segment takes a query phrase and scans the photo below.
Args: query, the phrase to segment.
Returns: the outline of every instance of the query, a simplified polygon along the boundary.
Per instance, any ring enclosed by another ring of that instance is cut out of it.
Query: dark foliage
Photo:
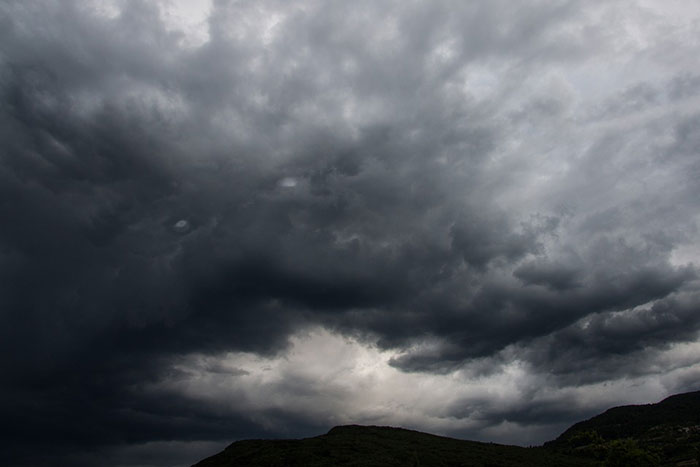
[[[437,467],[460,466],[498,467],[514,466],[587,466],[596,464],[590,460],[573,457],[539,448],[527,448],[453,439],[399,428],[368,426],[343,426],[334,428],[325,435],[299,440],[251,440],[235,442],[222,452],[199,463],[196,467],[264,466],[268,467],[299,466],[309,467],[334,466],[374,466],[378,467],[405,466],[433,466]]]
[[[657,404],[627,406],[612,408],[600,415],[574,425],[557,438],[541,447],[528,448],[453,439],[399,428],[351,425],[334,428],[324,435],[300,440],[249,440],[235,442],[222,452],[198,463],[195,467],[280,467],[303,466],[313,467],[330,466],[433,466],[437,467],[460,466],[490,467],[523,466],[591,466],[616,467],[688,466],[700,464],[700,391],[671,396]]]
[[[545,448],[562,453],[598,460],[609,466],[626,465],[644,466],[669,465],[700,465],[700,391],[672,396],[656,404],[622,406],[613,408],[588,420],[575,424],[556,439],[545,444]]]

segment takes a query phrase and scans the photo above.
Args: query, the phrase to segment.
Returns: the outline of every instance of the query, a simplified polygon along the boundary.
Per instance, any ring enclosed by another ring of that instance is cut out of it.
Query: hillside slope
[[[198,463],[195,467],[254,467],[263,466],[270,467],[295,466],[306,467],[337,466],[390,467],[419,466],[423,467],[474,466],[486,467],[529,466],[537,467],[554,466],[582,466],[596,465],[589,460],[577,458],[539,448],[527,448],[453,439],[399,428],[368,426],[341,426],[334,428],[324,435],[300,440],[251,440],[235,442],[222,452]]]
[[[680,465],[689,466],[700,465],[700,391],[671,396],[656,404],[622,406],[613,408],[588,420],[577,423],[568,429],[556,439],[545,444],[545,448],[566,454],[572,454],[598,460],[607,459],[611,465],[610,457],[637,455],[637,465]]]
[[[621,466],[670,466],[683,467],[700,466],[700,391],[671,396],[656,404],[623,406],[612,408],[597,416],[573,425],[557,438],[541,447],[528,448],[453,439],[400,428],[355,425],[335,427],[325,435],[297,440],[248,440],[235,442],[220,453],[198,463],[195,467],[291,467],[360,466],[367,467],[416,466],[455,467],[562,466]]]

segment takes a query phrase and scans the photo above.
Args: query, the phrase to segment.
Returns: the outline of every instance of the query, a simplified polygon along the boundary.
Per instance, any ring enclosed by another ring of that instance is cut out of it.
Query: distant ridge
[[[655,404],[621,406],[612,408],[599,415],[573,425],[555,440],[545,443],[545,448],[569,454],[600,460],[605,460],[615,456],[637,459],[634,464],[613,464],[608,461],[608,465],[671,466],[700,466],[700,390],[671,396]]]
[[[594,430],[604,439],[608,440],[641,436],[650,429],[664,425],[691,426],[700,425],[700,390],[671,396],[658,403],[652,404],[620,406],[609,409],[603,413],[592,418],[575,424],[559,436],[556,440],[546,443],[548,445],[554,445],[569,438],[575,433],[588,430]]]
[[[560,453],[547,451],[543,448],[526,448],[460,440],[399,428],[388,427],[347,425],[333,428],[325,435],[299,440],[251,440],[234,442],[221,453],[199,462],[195,467],[285,467],[290,466],[309,467],[342,466],[384,467],[425,466],[497,466],[510,467],[585,466],[596,465],[585,459],[574,458]]]
[[[541,447],[528,448],[454,439],[396,427],[351,425],[334,427],[327,434],[299,440],[249,440],[234,442],[223,451],[198,463],[195,467],[287,467],[364,466],[368,467],[401,466],[443,467],[472,466],[486,467],[533,466],[541,467],[554,466],[636,466],[700,466],[700,391],[671,396],[656,404],[622,406],[612,408],[597,416],[575,424],[554,440]]]

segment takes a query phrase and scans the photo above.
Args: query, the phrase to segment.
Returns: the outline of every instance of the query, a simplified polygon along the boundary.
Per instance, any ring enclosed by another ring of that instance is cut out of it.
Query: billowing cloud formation
[[[696,3],[540,1],[524,6],[506,2],[105,2],[8,1],[0,5],[0,348],[4,456],[16,464],[172,465],[173,451],[195,460],[206,449],[240,437],[315,434],[337,422],[392,423],[482,439],[540,442],[571,422],[613,403],[650,401],[671,392],[694,388],[700,358],[693,357],[700,325],[697,267],[700,257],[697,201],[700,197],[700,85]],[[339,382],[327,359],[315,365],[310,347],[337,357]]]

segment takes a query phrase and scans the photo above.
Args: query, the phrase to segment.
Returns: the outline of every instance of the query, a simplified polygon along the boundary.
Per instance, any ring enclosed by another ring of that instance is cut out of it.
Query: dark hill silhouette
[[[434,466],[438,467],[459,466],[503,467],[510,466],[670,466],[697,466],[700,459],[700,391],[672,396],[656,404],[615,407],[591,419],[575,424],[556,439],[540,447],[520,447],[453,439],[400,428],[350,425],[332,428],[327,434],[299,440],[248,440],[235,442],[219,453],[198,463],[196,467],[264,467],[381,466]]]
[[[577,423],[568,429],[555,440],[546,444],[555,445],[569,438],[576,433],[594,429],[603,439],[608,440],[641,436],[653,428],[666,425],[689,426],[700,425],[700,391],[670,396],[658,403],[653,404],[621,406],[612,408],[588,420]]]
[[[545,443],[545,448],[563,453],[601,460],[609,458],[614,451],[636,452],[640,457],[639,462],[633,465],[669,465],[696,466],[700,465],[700,391],[671,396],[655,404],[623,406],[612,408],[597,416],[573,425],[555,440]]]
[[[391,467],[416,466],[529,466],[535,467],[554,466],[584,466],[595,465],[585,459],[578,459],[554,452],[548,452],[541,448],[527,448],[453,439],[400,428],[350,425],[335,427],[325,435],[299,440],[251,440],[235,442],[222,452],[199,463],[196,467],[256,467],[260,466],[273,467],[291,466],[308,467],[335,466]]]

